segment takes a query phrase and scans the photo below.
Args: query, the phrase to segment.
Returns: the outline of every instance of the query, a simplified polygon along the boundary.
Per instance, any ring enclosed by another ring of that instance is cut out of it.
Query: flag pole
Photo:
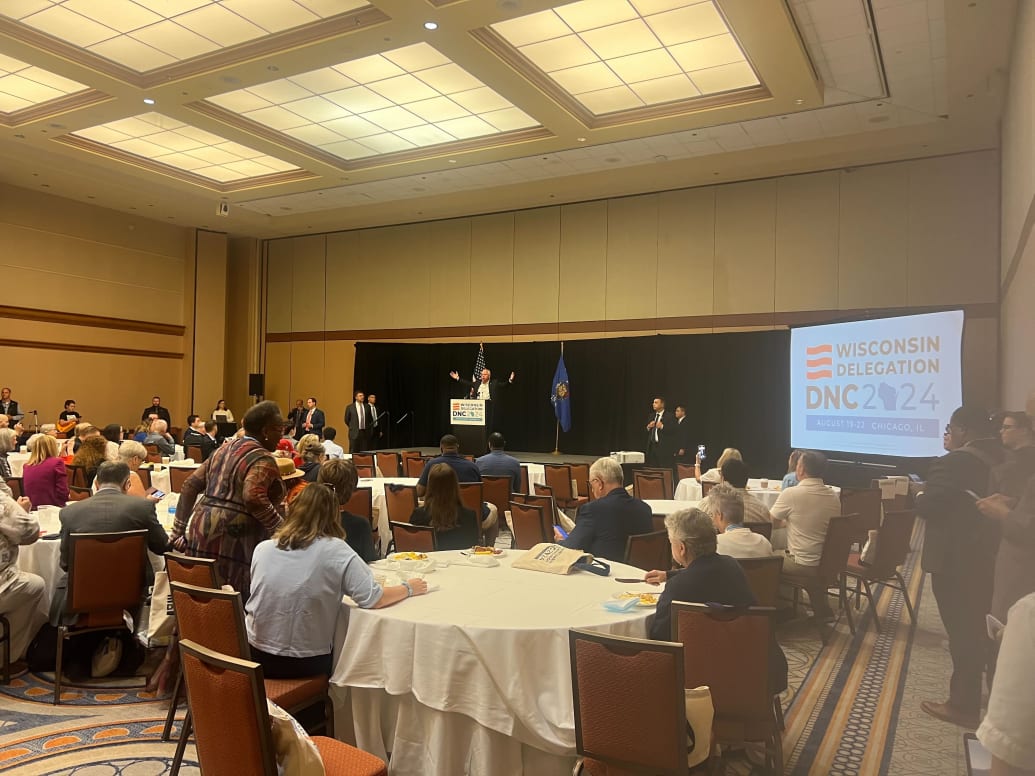
[[[555,448],[551,455],[560,455],[559,446],[559,437],[560,429],[559,418],[555,422]],[[561,356],[563,356],[564,344],[561,340],[560,346]]]

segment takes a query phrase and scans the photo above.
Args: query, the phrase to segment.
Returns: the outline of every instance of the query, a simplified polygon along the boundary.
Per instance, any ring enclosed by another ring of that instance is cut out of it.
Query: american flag
[[[485,365],[484,348],[483,344],[480,344],[471,379],[472,385],[470,392],[470,397],[473,398],[476,394],[477,386],[481,379],[482,370],[486,368]]]

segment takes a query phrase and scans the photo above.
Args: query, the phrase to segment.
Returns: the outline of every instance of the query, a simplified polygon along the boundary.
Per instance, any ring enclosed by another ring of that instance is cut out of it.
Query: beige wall
[[[526,340],[742,327],[771,327],[776,316],[790,311],[827,311],[953,305],[992,305],[967,325],[967,395],[992,402],[997,390],[998,213],[999,161],[996,152],[976,153],[450,220],[276,240],[269,243],[268,343],[265,362],[268,396],[283,403],[315,393],[334,418],[350,395],[354,342],[358,339],[402,339],[432,328],[434,338]],[[702,321],[698,316],[749,316]]]
[[[1010,79],[1002,125],[1002,268],[1003,275],[1002,308],[1002,406],[1018,409],[1026,405],[1035,412],[1035,360],[1032,356],[1032,337],[1035,333],[1035,237],[1032,232],[1035,221],[1035,46],[1035,8],[1032,3],[1020,3],[1010,65]]]
[[[40,423],[55,421],[65,399],[74,398],[85,418],[91,422],[135,424],[153,394],[160,394],[178,426],[190,410],[191,392],[219,393],[223,377],[221,368],[214,372],[207,366],[215,359],[222,365],[225,336],[217,321],[225,312],[225,250],[223,237],[22,189],[0,185],[0,269],[7,282],[0,315],[4,320],[0,343],[0,358],[5,367],[3,380],[24,410],[38,409]],[[195,266],[204,281],[197,298],[200,350],[194,348]],[[199,383],[195,386],[193,365],[199,365]],[[201,263],[196,263],[196,246],[200,247]]]

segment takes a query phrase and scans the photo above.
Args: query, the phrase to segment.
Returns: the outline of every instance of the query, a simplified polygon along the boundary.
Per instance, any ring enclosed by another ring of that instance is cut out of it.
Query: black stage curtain
[[[753,474],[774,476],[785,471],[789,441],[789,331],[775,331],[576,340],[565,343],[564,354],[571,390],[572,430],[561,434],[560,451],[572,454],[603,455],[616,450],[644,450],[653,396],[663,395],[671,412],[677,403],[686,403],[693,444],[707,445],[707,465],[712,465],[725,446],[739,447]],[[448,377],[452,369],[469,380],[477,353],[478,343],[406,344],[360,342],[356,346],[355,386],[379,396],[379,406],[392,410],[392,446],[434,445],[449,428],[447,399],[466,395],[466,389]],[[560,348],[559,342],[486,343],[486,363],[496,379],[506,379],[512,370],[517,376],[498,401],[496,426],[505,436],[510,450],[551,452],[554,448],[555,419],[549,397]]]

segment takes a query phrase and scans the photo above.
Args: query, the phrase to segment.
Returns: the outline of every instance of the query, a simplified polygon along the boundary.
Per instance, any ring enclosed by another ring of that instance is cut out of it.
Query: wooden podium
[[[476,457],[487,453],[487,401],[479,399],[449,399],[450,426],[452,434],[457,437],[460,443],[460,455],[472,455]]]

